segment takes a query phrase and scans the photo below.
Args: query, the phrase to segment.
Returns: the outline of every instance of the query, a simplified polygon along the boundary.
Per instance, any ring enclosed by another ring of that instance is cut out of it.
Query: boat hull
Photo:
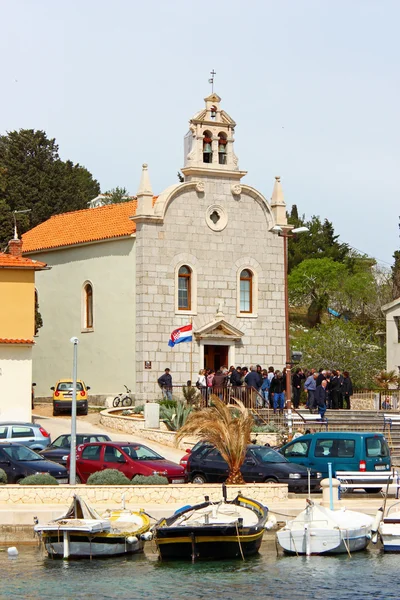
[[[309,537],[307,532],[299,530],[294,531],[286,530],[281,530],[277,532],[277,540],[286,554],[313,555],[351,553],[364,550],[369,544],[371,537],[370,533],[363,528],[350,531],[342,532],[338,530],[313,529],[312,533]]]
[[[218,531],[215,527],[209,530],[196,528],[190,529],[186,527],[184,533],[181,528],[171,528],[162,532],[158,531],[155,539],[161,560],[177,559],[188,560],[225,559],[240,558],[253,555],[259,552],[262,541],[264,530],[255,532],[249,531],[237,533],[236,529],[232,527],[228,530]]]
[[[143,552],[144,542],[138,538],[132,543],[128,543],[126,536],[118,536],[99,534],[90,536],[83,534],[69,534],[69,554],[68,558],[79,558],[106,557]],[[42,540],[49,557],[56,558],[64,558],[65,549],[63,535],[58,535],[58,533],[50,534],[46,532],[42,536]]]
[[[384,552],[400,552],[400,521],[396,522],[385,522],[381,523],[379,531],[382,545]]]

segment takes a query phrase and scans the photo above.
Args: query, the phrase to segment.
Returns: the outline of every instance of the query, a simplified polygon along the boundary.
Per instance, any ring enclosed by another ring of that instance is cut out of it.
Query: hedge
[[[58,480],[46,472],[42,474],[38,474],[27,476],[18,482],[22,485],[58,485]]]

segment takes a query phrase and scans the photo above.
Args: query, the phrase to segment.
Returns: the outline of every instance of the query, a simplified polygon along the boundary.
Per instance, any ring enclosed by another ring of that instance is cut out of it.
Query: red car
[[[192,449],[188,448],[186,449],[186,453],[181,459],[179,463],[186,470],[187,465],[189,457],[192,452],[197,450],[200,446],[204,445],[204,442],[200,441],[195,444]]]
[[[167,477],[170,483],[185,483],[187,479],[185,469],[179,465],[167,460],[146,446],[131,442],[100,442],[83,444],[77,446],[76,461],[77,482],[86,483],[88,478],[92,473],[106,469],[117,469],[131,479],[136,475],[150,476],[155,474]],[[67,468],[69,469],[70,459],[68,455]]]

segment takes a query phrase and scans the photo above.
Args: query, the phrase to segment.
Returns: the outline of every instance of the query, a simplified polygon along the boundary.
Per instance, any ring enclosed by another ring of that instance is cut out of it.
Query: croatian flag
[[[174,330],[171,334],[168,344],[170,347],[174,347],[177,344],[183,342],[192,342],[192,324],[189,324]]]

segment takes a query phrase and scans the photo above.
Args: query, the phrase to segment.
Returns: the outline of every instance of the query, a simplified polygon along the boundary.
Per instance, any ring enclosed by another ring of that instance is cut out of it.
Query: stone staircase
[[[331,410],[327,409],[328,431],[352,431],[356,432],[367,431],[372,431],[384,434],[388,442],[391,449],[392,457],[396,465],[400,464],[400,424],[393,424],[390,433],[388,427],[383,432],[383,417],[384,411],[368,410]],[[267,422],[276,424],[279,428],[287,425],[282,415],[278,414],[274,415],[272,410],[264,409],[257,410],[256,418],[260,424]],[[305,429],[315,429],[318,431],[326,431],[325,426],[310,424],[305,424]],[[299,410],[299,414],[310,415],[309,411],[303,410]],[[399,414],[398,411],[391,411],[395,414]]]

